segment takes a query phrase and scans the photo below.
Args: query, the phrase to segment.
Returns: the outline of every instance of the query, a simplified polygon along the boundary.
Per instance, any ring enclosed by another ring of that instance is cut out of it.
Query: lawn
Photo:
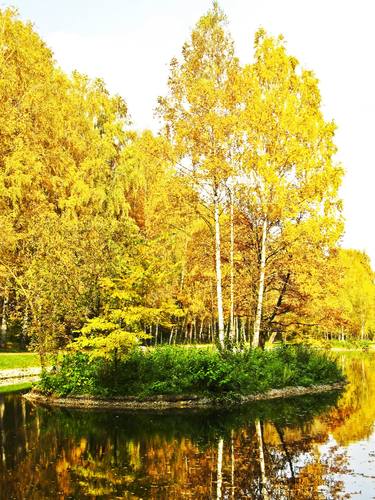
[[[13,369],[19,368],[40,367],[40,359],[38,354],[34,353],[0,353],[0,370]]]
[[[29,389],[33,386],[31,382],[24,382],[22,383],[4,386],[0,386],[0,394],[13,393],[17,391],[26,391],[24,390]]]

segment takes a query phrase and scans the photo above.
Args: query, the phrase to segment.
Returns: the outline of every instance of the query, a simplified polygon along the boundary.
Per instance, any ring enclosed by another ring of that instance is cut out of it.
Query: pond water
[[[343,393],[332,393],[252,404],[239,409],[208,411],[183,410],[154,413],[144,411],[124,412],[61,410],[32,406],[18,393],[0,394],[0,499],[82,499],[89,498],[162,499],[205,498],[240,499],[318,499],[351,498],[370,499],[375,497],[375,354],[339,355],[350,382]]]

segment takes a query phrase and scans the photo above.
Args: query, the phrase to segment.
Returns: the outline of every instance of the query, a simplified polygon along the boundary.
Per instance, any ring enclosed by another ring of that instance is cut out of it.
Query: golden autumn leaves
[[[270,338],[296,330],[347,328],[347,333],[358,334],[339,313],[334,326],[325,322],[324,306],[336,292],[325,285],[319,269],[337,269],[329,264],[342,231],[341,207],[337,194],[343,170],[334,163],[334,124],[325,120],[320,109],[320,93],[313,73],[300,69],[297,60],[287,54],[283,40],[269,37],[262,29],[256,34],[254,63],[242,66],[236,57],[232,41],[225,28],[225,17],[216,4],[198,22],[182,51],[182,58],[172,60],[167,95],[159,99],[158,112],[163,121],[163,129],[157,138],[148,131],[138,135],[130,129],[126,105],[120,97],[111,97],[101,80],[92,81],[76,72],[70,78],[54,66],[51,54],[36,33],[10,10],[1,13],[0,150],[0,278],[2,313],[2,342],[10,325],[26,340],[32,338],[41,353],[64,345],[78,329],[86,336],[107,336],[102,326],[107,324],[129,344],[143,333],[161,339],[214,340],[217,331],[222,345],[227,333],[231,340],[252,340],[254,347]],[[365,335],[372,329],[370,315],[365,321]],[[372,286],[364,288],[372,301]]]

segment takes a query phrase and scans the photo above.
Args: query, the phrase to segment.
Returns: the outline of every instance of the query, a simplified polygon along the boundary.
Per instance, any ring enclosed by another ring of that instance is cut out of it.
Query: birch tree
[[[225,198],[225,183],[232,171],[228,159],[229,142],[233,132],[233,115],[229,112],[233,102],[233,92],[231,82],[238,69],[238,62],[234,55],[233,42],[224,30],[225,17],[215,1],[212,9],[200,19],[191,34],[190,40],[183,45],[181,61],[172,59],[168,86],[169,92],[165,98],[159,98],[159,113],[165,124],[165,132],[174,145],[176,157],[183,166],[182,170],[186,173],[200,194],[202,203],[213,207],[213,224],[215,255],[216,289],[219,342],[224,347],[224,320],[222,283],[220,211]]]
[[[282,38],[275,39],[267,36],[264,30],[259,30],[255,37],[255,62],[243,69],[243,112],[241,120],[243,142],[241,154],[242,169],[241,208],[246,217],[251,219],[256,237],[258,269],[258,279],[256,309],[254,316],[253,348],[261,343],[261,325],[268,266],[273,256],[282,250],[292,255],[295,250],[303,251],[303,246],[288,248],[293,238],[283,237],[292,232],[296,240],[308,224],[316,230],[316,244],[332,246],[339,235],[339,213],[340,205],[337,194],[343,170],[333,162],[332,157],[336,150],[333,141],[335,125],[325,120],[320,109],[320,97],[317,81],[312,72],[299,69],[297,60],[287,54]]]

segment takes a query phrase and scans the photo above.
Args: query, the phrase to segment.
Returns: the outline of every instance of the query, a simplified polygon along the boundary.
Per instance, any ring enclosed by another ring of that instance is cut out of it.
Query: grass
[[[0,386],[0,394],[12,393],[14,392],[21,391],[32,388],[32,382],[26,382],[22,383],[4,386]]]
[[[39,355],[35,353],[0,353],[0,370],[4,370],[21,368],[40,367],[40,362]]]
[[[57,371],[44,374],[38,387],[45,394],[56,394],[62,396],[74,395],[113,396],[140,396],[195,394],[220,399],[265,392],[270,389],[292,386],[306,386],[333,383],[343,379],[342,373],[334,361],[321,352],[301,346],[285,346],[268,351],[246,349],[241,352],[220,351],[211,349],[200,349],[171,346],[161,346],[147,351],[134,350],[128,358],[121,362],[114,363],[92,360],[85,354],[66,355]]]
[[[336,340],[334,339],[327,342],[331,349],[355,350],[370,350],[375,348],[375,342],[368,340],[353,339],[343,340]]]

